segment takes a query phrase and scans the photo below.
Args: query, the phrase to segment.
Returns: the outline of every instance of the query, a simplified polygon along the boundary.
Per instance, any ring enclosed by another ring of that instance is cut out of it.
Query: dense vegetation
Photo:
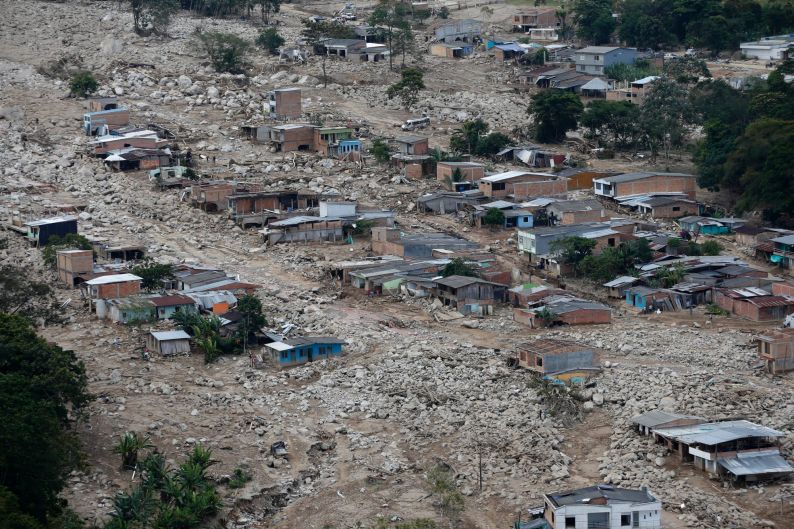
[[[488,132],[489,128],[488,124],[480,118],[464,122],[461,127],[453,132],[450,139],[450,147],[451,151],[457,154],[472,154],[480,156],[491,156],[496,154],[505,146],[511,144],[511,139],[505,134],[498,132]]]
[[[591,44],[605,44],[611,42],[614,32],[628,45],[640,48],[665,49],[681,46],[709,49],[713,53],[736,50],[740,42],[764,36],[784,33],[794,30],[794,0],[624,0],[620,3],[609,0],[574,0],[571,6],[577,26],[577,36]],[[617,12],[618,18],[613,18],[613,8]]]
[[[72,427],[75,421],[82,417],[81,412],[92,398],[87,391],[87,379],[84,366],[73,353],[50,344],[41,339],[28,319],[18,315],[0,314],[0,526],[29,529],[76,527],[83,526],[58,497],[70,472],[80,467],[82,460],[80,444]]]
[[[705,136],[697,145],[694,155],[699,174],[699,184],[712,190],[726,189],[736,197],[736,207],[739,212],[760,210],[765,219],[789,227],[794,226],[794,174],[790,161],[794,155],[794,86],[783,81],[785,75],[794,73],[794,60],[788,60],[771,73],[766,82],[760,80],[744,91],[736,90],[722,81],[709,81],[697,85],[690,96],[691,105],[698,120],[702,123]]]

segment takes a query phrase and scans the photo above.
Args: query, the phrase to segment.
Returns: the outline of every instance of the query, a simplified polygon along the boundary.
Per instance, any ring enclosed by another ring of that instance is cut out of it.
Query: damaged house
[[[479,182],[479,190],[486,196],[494,198],[503,198],[507,197],[520,198],[565,196],[568,190],[567,185],[567,179],[560,178],[550,173],[536,173],[519,170],[515,170],[482,177]]]
[[[759,358],[763,361],[765,370],[771,374],[777,374],[790,371],[794,371],[794,328],[785,328],[778,330],[772,330],[757,338]]]
[[[434,294],[445,306],[449,306],[464,314],[487,315],[492,314],[496,303],[506,301],[507,290],[508,286],[503,284],[488,281],[474,277],[453,275],[445,278],[435,279],[436,287]]]
[[[605,483],[595,486],[544,495],[544,517],[548,529],[616,529],[627,528],[662,529],[661,519],[662,503],[644,487],[638,490],[619,488]]]
[[[334,337],[310,336],[286,338],[266,344],[262,355],[270,359],[272,363],[281,368],[291,367],[325,359],[342,356],[344,341]]]
[[[539,339],[519,346],[517,352],[517,362],[518,366],[532,371],[542,377],[548,377],[578,383],[586,380],[601,370],[600,361],[600,353],[597,349],[575,342],[550,339]]]
[[[444,233],[403,233],[399,228],[375,227],[372,231],[372,252],[379,255],[392,255],[407,258],[429,258],[433,256],[434,250],[465,251],[476,250],[480,248],[478,244]]]

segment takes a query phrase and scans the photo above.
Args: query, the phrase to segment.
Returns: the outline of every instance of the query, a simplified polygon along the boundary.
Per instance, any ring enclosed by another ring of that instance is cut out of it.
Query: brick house
[[[518,347],[517,354],[517,362],[519,366],[532,371],[541,376],[549,376],[566,381],[573,379],[585,379],[600,371],[600,352],[596,349],[576,342],[550,339],[538,339]]]
[[[757,339],[759,358],[764,361],[767,372],[771,374],[776,374],[794,370],[794,329],[788,328],[778,330],[772,330],[761,336]]]
[[[670,193],[681,193],[691,200],[695,200],[696,184],[696,176],[682,173],[642,172],[626,173],[593,180],[594,195],[614,199],[641,195]]]
[[[453,182],[453,174],[457,169],[461,174],[464,182],[473,182],[479,180],[484,177],[484,165],[471,162],[438,162],[436,165],[436,177],[439,182]]]
[[[428,155],[429,149],[428,138],[419,136],[404,136],[395,138],[395,142],[397,145],[397,152],[401,154],[410,155]]]
[[[569,225],[590,222],[602,222],[610,219],[606,210],[598,200],[592,199],[584,200],[562,201],[552,203],[546,207],[547,213],[555,219],[555,224]]]
[[[59,250],[56,254],[57,269],[59,280],[63,283],[72,288],[84,281],[83,277],[93,272],[93,250]]]
[[[308,124],[285,124],[269,127],[267,129],[267,140],[276,150],[276,152],[312,151],[316,149],[315,139],[315,131],[316,127]]]
[[[133,274],[126,273],[124,274],[113,274],[100,276],[85,282],[84,286],[90,299],[108,299],[126,297],[140,292],[140,286],[142,278]]]
[[[560,26],[560,21],[556,13],[557,9],[553,7],[547,7],[543,8],[533,8],[527,9],[513,15],[513,31],[527,32],[532,29],[539,28],[555,28]]]
[[[752,321],[761,322],[781,321],[788,315],[794,313],[794,299],[775,295],[763,289],[755,287],[732,289],[716,289],[714,295],[714,302],[720,307],[736,315]]]
[[[516,198],[523,198],[539,196],[546,196],[565,195],[567,191],[567,179],[557,177],[549,173],[536,173],[519,170],[515,170],[482,177],[479,182],[479,189],[486,197],[501,198],[511,195]]]
[[[301,92],[300,88],[284,88],[280,89],[276,89],[268,93],[268,101],[269,113],[272,118],[283,119],[299,118],[302,114],[301,99]]]
[[[642,214],[649,215],[654,218],[678,218],[690,215],[697,215],[700,211],[699,205],[695,201],[677,196],[656,196],[640,200],[636,202],[637,211]]]

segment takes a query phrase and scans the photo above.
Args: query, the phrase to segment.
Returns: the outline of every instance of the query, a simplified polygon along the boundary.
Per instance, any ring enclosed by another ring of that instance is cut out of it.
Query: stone
[[[185,90],[190,88],[193,84],[193,82],[191,78],[186,75],[183,74],[178,77],[177,82],[178,85],[180,89]]]
[[[124,46],[122,41],[109,35],[100,42],[100,53],[107,56],[119,54],[124,50]]]

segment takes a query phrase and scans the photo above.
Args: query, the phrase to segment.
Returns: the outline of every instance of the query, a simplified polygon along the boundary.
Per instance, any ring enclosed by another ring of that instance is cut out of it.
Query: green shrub
[[[89,72],[85,71],[74,73],[72,76],[69,83],[70,93],[75,96],[81,97],[85,97],[95,92],[98,88],[98,83],[94,76]]]

